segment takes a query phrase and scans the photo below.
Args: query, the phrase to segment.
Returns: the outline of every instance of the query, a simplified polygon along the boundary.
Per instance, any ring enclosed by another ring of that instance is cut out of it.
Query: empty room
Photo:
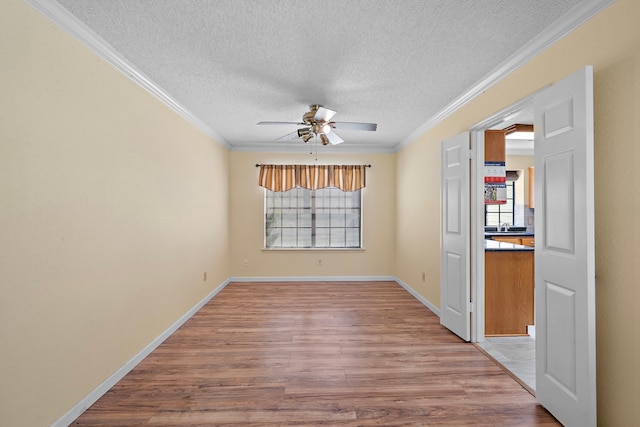
[[[640,159],[640,3],[635,0],[390,1],[158,1],[5,0],[0,16],[2,65],[0,96],[0,426],[135,425],[512,425],[633,426],[640,417],[640,315],[633,305],[640,296],[638,172],[632,159]],[[506,354],[491,354],[486,344],[515,338],[534,341],[533,387],[509,366]],[[522,127],[532,131],[530,152],[517,151],[515,133]],[[516,254],[528,260],[525,269],[493,257]],[[502,157],[492,157],[489,135],[499,134]],[[496,322],[518,321],[515,331],[492,326]]]

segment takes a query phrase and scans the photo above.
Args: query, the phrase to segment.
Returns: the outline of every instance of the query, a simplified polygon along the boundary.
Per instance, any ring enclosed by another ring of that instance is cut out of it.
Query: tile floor
[[[523,336],[519,337],[487,337],[484,342],[477,344],[506,368],[519,378],[535,392],[535,339],[530,336]]]

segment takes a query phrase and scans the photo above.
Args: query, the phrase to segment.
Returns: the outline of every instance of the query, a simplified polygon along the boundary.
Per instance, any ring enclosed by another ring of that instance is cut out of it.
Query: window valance
[[[356,191],[365,187],[366,181],[366,165],[274,165],[265,164],[256,166],[260,166],[259,185],[272,191],[287,191],[293,188],[298,187],[314,190],[329,187],[335,187],[345,191]]]

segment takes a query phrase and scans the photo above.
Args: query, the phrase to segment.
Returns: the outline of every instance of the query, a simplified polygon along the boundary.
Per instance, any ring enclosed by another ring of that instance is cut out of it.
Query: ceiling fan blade
[[[331,127],[338,129],[356,130],[373,131],[377,131],[377,123],[368,123],[346,122],[330,122]]]
[[[268,121],[260,121],[262,122],[258,122],[257,125],[304,125],[304,123],[296,122],[286,122]]]
[[[317,122],[328,122],[336,113],[337,112],[323,107],[319,107],[316,112],[314,116],[314,120]]]
[[[295,131],[290,133],[276,139],[276,141],[281,141],[299,138],[299,135],[297,130]]]
[[[336,134],[334,132],[330,132],[326,134],[325,134],[327,138],[332,145],[336,145],[344,142],[344,140]]]

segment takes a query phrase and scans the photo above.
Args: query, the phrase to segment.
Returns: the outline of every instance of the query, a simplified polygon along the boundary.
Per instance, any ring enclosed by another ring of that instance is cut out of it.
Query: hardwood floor
[[[202,426],[225,425],[261,426],[278,425],[393,426],[427,425],[432,426],[555,426],[560,425],[529,393],[471,344],[462,341],[439,324],[439,318],[394,282],[290,282],[284,283],[231,283],[73,423],[78,426],[107,425]]]

